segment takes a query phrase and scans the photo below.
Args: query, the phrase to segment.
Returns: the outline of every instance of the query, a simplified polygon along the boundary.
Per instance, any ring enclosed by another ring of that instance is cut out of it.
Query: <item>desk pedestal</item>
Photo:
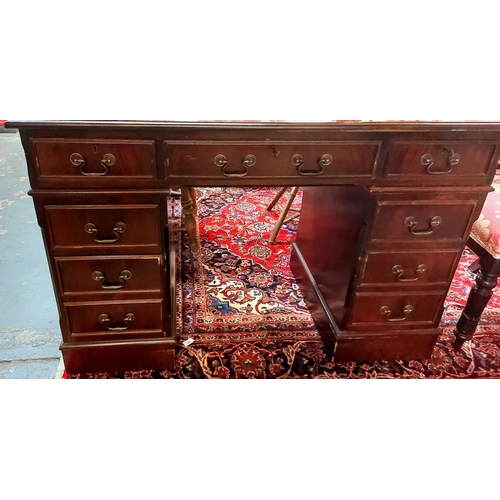
[[[485,193],[456,190],[452,192],[412,189],[389,190],[364,188],[359,186],[304,187],[303,205],[296,242],[293,246],[291,266],[330,357],[337,361],[355,361],[409,359],[425,359],[430,357],[439,333],[438,328],[446,295],[464,247],[464,238],[484,201]]]

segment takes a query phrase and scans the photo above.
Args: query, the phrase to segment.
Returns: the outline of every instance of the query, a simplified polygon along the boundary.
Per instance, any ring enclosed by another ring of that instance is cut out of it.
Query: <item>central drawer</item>
[[[165,141],[164,145],[167,159],[167,170],[172,178],[195,178],[201,179],[226,178],[234,179],[245,178],[249,179],[263,177],[267,179],[286,177],[306,178],[316,177],[321,178],[344,177],[373,177],[380,149],[380,141],[346,141],[342,142],[316,141],[303,142],[297,141],[248,141],[242,142],[194,141]]]
[[[141,205],[45,205],[44,208],[48,222],[50,243],[55,253],[69,251],[75,252],[144,253],[161,253],[161,229],[160,204]]]

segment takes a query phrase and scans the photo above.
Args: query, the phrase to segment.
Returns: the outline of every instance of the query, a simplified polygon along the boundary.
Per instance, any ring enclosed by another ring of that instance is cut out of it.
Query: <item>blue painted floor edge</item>
[[[38,225],[32,200],[27,194],[30,189],[26,161],[19,135],[16,131],[7,131],[0,127],[0,379],[47,379],[60,378],[61,358],[59,347],[61,336],[59,325],[59,318],[40,229]]]

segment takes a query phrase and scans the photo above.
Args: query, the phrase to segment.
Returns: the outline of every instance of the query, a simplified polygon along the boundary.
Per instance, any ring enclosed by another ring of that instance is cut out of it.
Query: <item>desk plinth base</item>
[[[298,247],[294,243],[291,261],[291,266],[319,333],[324,343],[328,358],[335,362],[360,361],[424,360],[430,358],[440,332],[438,328],[434,328],[422,330],[372,331],[344,331],[339,328],[307,264]]]
[[[371,333],[360,335],[354,335],[349,332],[341,332],[341,336],[336,338],[336,343],[332,357],[332,361],[338,362],[353,361],[370,361],[417,360],[425,360],[431,357],[439,332],[436,328],[435,330],[420,330],[409,332],[394,332],[389,335],[385,334]],[[323,332],[319,332],[323,337]]]
[[[162,340],[148,341],[101,343],[75,344],[63,343],[60,348],[62,352],[66,372],[73,375],[85,373],[97,373],[102,372],[111,373],[128,371],[173,369],[175,365],[175,352],[176,342],[170,339]]]

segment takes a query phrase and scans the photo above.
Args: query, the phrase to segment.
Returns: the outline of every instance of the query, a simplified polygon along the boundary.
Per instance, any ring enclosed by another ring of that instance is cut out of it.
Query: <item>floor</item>
[[[27,172],[26,161],[18,132],[6,131],[0,126],[0,379],[42,379],[59,378],[62,371],[59,348],[60,338],[59,319],[40,229],[37,222],[32,200],[27,194],[30,188]]]

